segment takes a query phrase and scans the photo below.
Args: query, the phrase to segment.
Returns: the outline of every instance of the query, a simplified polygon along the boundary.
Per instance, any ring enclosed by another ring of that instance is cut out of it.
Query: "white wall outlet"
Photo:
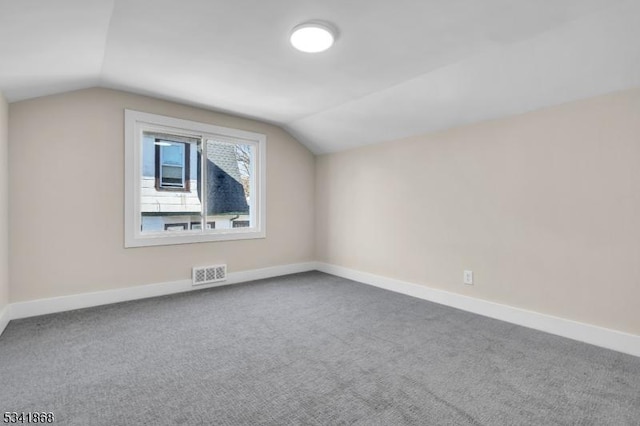
[[[468,270],[464,270],[463,275],[463,280],[464,284],[469,285],[473,285],[473,271]]]

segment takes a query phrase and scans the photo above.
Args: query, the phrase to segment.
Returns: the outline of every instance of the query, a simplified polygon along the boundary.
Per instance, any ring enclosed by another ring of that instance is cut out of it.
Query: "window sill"
[[[266,238],[266,232],[253,230],[238,231],[237,228],[228,232],[221,231],[213,233],[195,233],[197,234],[181,233],[178,235],[167,235],[166,233],[152,234],[141,234],[137,235],[132,238],[126,238],[125,243],[125,248],[173,245],[197,243],[257,239],[262,239]]]

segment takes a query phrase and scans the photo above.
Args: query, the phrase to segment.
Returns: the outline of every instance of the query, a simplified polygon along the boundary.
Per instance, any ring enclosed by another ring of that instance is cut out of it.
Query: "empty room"
[[[0,0],[0,414],[3,424],[148,425],[640,425],[640,0],[420,0],[376,1],[242,0]]]

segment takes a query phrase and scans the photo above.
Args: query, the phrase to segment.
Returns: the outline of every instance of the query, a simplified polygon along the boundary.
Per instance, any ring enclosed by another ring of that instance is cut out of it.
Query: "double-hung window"
[[[164,139],[155,138],[156,179],[156,188],[159,190],[168,190],[189,191],[189,150],[190,144],[181,142],[177,142]]]
[[[125,247],[177,244],[265,237],[265,187],[266,137],[262,134],[140,112],[125,110]]]

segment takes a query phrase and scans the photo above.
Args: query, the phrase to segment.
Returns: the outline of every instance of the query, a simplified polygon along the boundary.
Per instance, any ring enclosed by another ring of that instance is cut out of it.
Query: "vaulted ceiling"
[[[640,85],[640,0],[256,0],[0,0],[0,89],[10,102],[92,86],[120,89],[269,121],[285,128],[316,153],[332,152],[537,109],[542,107]],[[340,30],[335,47],[318,55],[295,51],[287,41],[292,26],[311,19],[329,20]]]

